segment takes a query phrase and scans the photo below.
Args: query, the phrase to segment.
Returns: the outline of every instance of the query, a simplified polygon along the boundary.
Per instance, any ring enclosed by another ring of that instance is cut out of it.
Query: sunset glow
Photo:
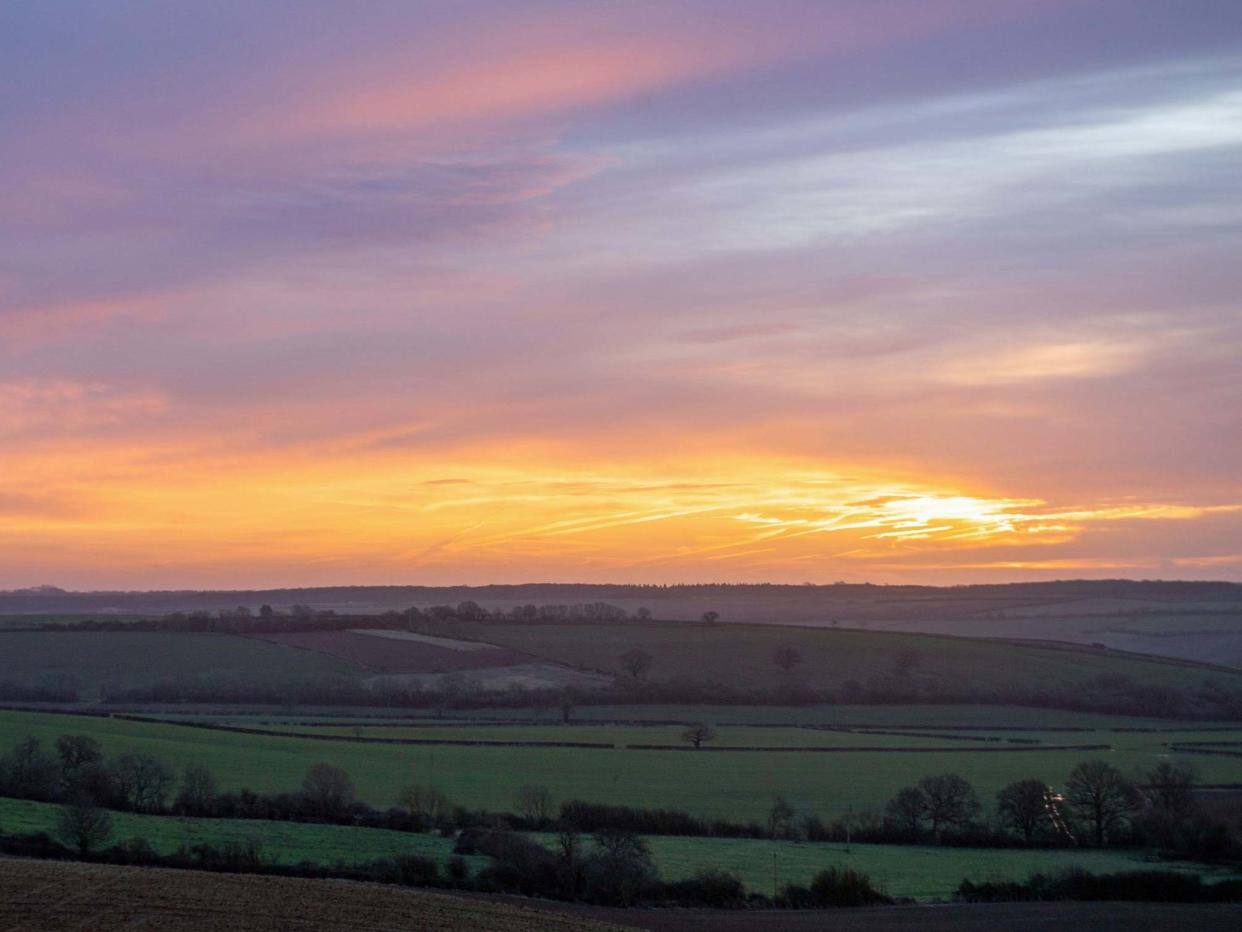
[[[1138,18],[1122,0],[795,2],[738,3],[410,3],[257,5],[12,5],[0,15],[0,585],[122,588],[553,581],[957,582],[1074,576],[1242,579],[1242,6],[1228,1],[1157,5]]]

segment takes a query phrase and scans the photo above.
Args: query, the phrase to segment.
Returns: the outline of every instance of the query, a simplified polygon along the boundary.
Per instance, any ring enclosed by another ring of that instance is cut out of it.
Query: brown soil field
[[[461,650],[416,640],[381,637],[349,631],[283,633],[254,635],[257,639],[289,647],[316,651],[380,673],[436,673],[507,667],[531,663],[535,658],[512,649],[497,647],[468,650]]]
[[[330,930],[365,930],[377,932],[524,932],[543,929],[552,932],[605,932],[627,928],[579,916],[543,911],[516,904],[505,904],[371,884],[342,881],[263,877],[63,862],[0,858],[0,929],[4,932],[50,932],[120,930],[207,930],[211,932],[244,929],[253,932],[323,932]]]
[[[1217,905],[1114,902],[1046,902],[1038,903],[953,904],[796,911],[763,910],[649,909],[626,910],[546,903],[540,906],[578,916],[629,925],[652,932],[998,932],[1062,932],[1235,932],[1242,928],[1242,904]],[[513,897],[493,898],[513,903]]]

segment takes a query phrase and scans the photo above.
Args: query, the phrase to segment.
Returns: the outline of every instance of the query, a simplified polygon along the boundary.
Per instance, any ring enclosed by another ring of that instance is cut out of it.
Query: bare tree
[[[717,623],[720,617],[719,611],[710,610],[702,613],[701,619],[704,624],[711,625]]]
[[[175,781],[175,773],[167,763],[153,756],[136,752],[129,752],[118,756],[112,767],[120,796],[130,808],[140,812],[158,812],[164,809],[169,794]]]
[[[792,805],[783,796],[776,796],[769,810],[767,824],[769,836],[773,838],[785,838],[791,836],[793,823],[796,813]]]
[[[83,794],[90,777],[103,764],[103,753],[98,742],[89,736],[75,735],[63,735],[57,739],[56,747],[60,758],[62,784],[67,798],[76,799]]]
[[[33,736],[27,736],[17,742],[9,754],[0,759],[0,783],[4,784],[3,792],[7,795],[38,800],[50,800],[55,798],[59,789],[60,779],[59,764],[56,758],[44,751],[41,741]]]
[[[910,786],[902,789],[886,804],[885,812],[888,819],[908,832],[913,838],[919,835],[923,819],[927,810],[927,797],[919,787]]]
[[[974,790],[970,783],[956,773],[921,778],[918,784],[926,799],[926,815],[933,833],[938,839],[944,827],[960,827],[968,823],[979,811],[980,805]]]
[[[1147,802],[1153,809],[1172,814],[1181,813],[1191,808],[1193,801],[1193,793],[1195,782],[1195,774],[1191,765],[1162,761],[1145,775],[1146,785],[1144,792]]]
[[[446,795],[432,786],[415,784],[405,787],[398,796],[398,804],[406,809],[426,827],[432,826],[448,815],[451,805]]]
[[[57,740],[56,745],[62,768],[67,775],[89,765],[101,762],[104,758],[100,745],[94,738],[83,735],[62,735]]]
[[[112,833],[112,820],[107,811],[88,804],[72,804],[62,807],[57,822],[57,836],[67,845],[77,849],[79,856],[85,859],[94,851],[106,844]]]
[[[644,676],[651,666],[653,661],[653,656],[644,649],[635,647],[619,656],[619,660],[623,669],[630,674],[632,678],[636,680]]]
[[[541,824],[549,820],[553,810],[553,799],[550,791],[546,786],[535,784],[526,784],[519,789],[517,797],[519,812],[530,822]]]
[[[181,789],[176,802],[178,810],[190,815],[203,815],[211,812],[215,805],[218,794],[218,785],[212,772],[203,765],[191,764],[186,767],[183,774]]]
[[[1004,824],[1021,834],[1025,842],[1029,844],[1035,834],[1049,819],[1049,798],[1051,791],[1047,784],[1037,779],[1024,779],[1009,784],[997,793],[997,806],[999,817]]]
[[[1065,797],[1070,810],[1080,819],[1091,826],[1096,844],[1103,846],[1105,839],[1133,812],[1136,792],[1121,772],[1103,760],[1083,761],[1073,769],[1067,781]]]
[[[686,728],[682,735],[682,739],[693,746],[696,750],[701,748],[703,743],[713,741],[717,736],[716,730],[706,723],[697,723]]]
[[[786,645],[779,648],[773,653],[773,662],[785,672],[789,673],[792,669],[803,661],[801,653],[794,647]]]
[[[310,767],[304,777],[302,791],[309,805],[323,816],[336,819],[345,816],[354,804],[355,792],[354,785],[347,772],[341,768],[325,762],[321,762]]]

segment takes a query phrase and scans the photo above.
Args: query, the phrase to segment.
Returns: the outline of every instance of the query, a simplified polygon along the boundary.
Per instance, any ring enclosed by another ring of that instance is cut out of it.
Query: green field
[[[772,841],[757,839],[650,837],[646,839],[664,880],[686,879],[707,868],[726,870],[739,876],[750,890],[771,895],[774,884],[807,884],[818,871],[831,867],[849,867],[866,873],[887,895],[920,899],[949,898],[961,881],[1022,880],[1034,872],[1050,872],[1079,867],[1099,873],[1146,869],[1177,870],[1202,875],[1205,880],[1237,877],[1233,870],[1183,862],[1152,861],[1132,852],[1061,849],[1046,850],[947,848],[866,844],[842,844]]]
[[[865,872],[893,897],[948,898],[962,879],[981,880],[1023,879],[1032,871],[1054,871],[1076,866],[1102,873],[1156,867],[1199,873],[1209,880],[1234,875],[1230,870],[1191,864],[1149,861],[1129,852],[1100,851],[939,848],[887,845],[845,845],[741,839],[650,837],[646,838],[662,878],[669,880],[685,879],[708,867],[735,872],[752,891],[771,893],[775,866],[776,883],[808,883],[817,871],[833,866],[848,866]],[[310,860],[324,865],[351,864],[400,855],[420,855],[444,864],[452,854],[453,841],[433,835],[354,827],[252,820],[204,819],[113,813],[114,843],[141,836],[162,854],[196,844],[258,843],[264,861],[287,865]],[[54,832],[59,808],[49,804],[0,798],[0,831],[11,833]],[[475,872],[488,862],[480,856],[466,858]],[[551,835],[534,836],[552,846]]]
[[[100,632],[48,632],[0,631],[0,681],[37,682],[46,677],[63,678],[76,684],[87,699],[96,697],[101,689],[138,686],[181,677],[214,676],[231,680],[256,681],[277,681],[329,674],[358,674],[358,669],[325,654],[286,648],[256,639],[222,634],[202,634],[110,631]]]
[[[262,859],[271,863],[288,864],[311,861],[326,865],[351,864],[382,857],[418,854],[444,863],[451,856],[454,842],[438,836],[359,827],[307,823],[225,819],[202,819],[113,812],[113,844],[138,837],[144,838],[161,854],[173,853],[180,847],[204,843],[220,846],[230,843],[258,843]],[[45,832],[54,835],[59,809],[56,805],[0,797],[0,830],[7,834]],[[469,861],[477,868],[486,862],[482,857],[470,857]]]
[[[512,810],[518,788],[531,782],[548,786],[556,800],[579,799],[651,807],[681,808],[702,816],[742,820],[763,819],[775,795],[785,795],[800,812],[827,817],[879,808],[900,788],[932,773],[959,772],[972,781],[986,804],[1000,787],[1017,778],[1039,777],[1059,786],[1077,762],[1099,755],[1134,776],[1168,754],[1167,742],[1219,739],[1224,733],[1186,730],[1155,733],[1098,731],[1054,736],[1056,740],[1110,744],[1114,751],[984,751],[972,742],[951,742],[969,750],[914,753],[850,752],[833,754],[750,751],[728,753],[525,747],[401,746],[214,731],[180,725],[142,723],[82,716],[0,711],[0,749],[29,733],[50,742],[63,733],[93,734],[110,754],[130,749],[145,750],[178,765],[201,763],[213,770],[224,787],[286,792],[297,788],[307,767],[322,760],[341,765],[353,776],[361,798],[378,807],[390,807],[401,787],[412,782],[433,783],[457,803],[476,808]],[[788,729],[789,734],[806,741],[865,741],[900,748],[943,741],[927,737],[843,735]],[[1242,783],[1237,758],[1189,754],[1205,783]],[[514,741],[525,731],[542,736],[559,732],[546,727],[496,729]],[[613,729],[603,726],[575,732],[604,737]],[[667,737],[677,729],[659,728],[643,732]],[[752,729],[757,743],[769,729]]]
[[[770,689],[799,684],[834,690],[851,680],[861,684],[895,678],[896,657],[903,651],[916,651],[919,660],[911,671],[896,678],[906,685],[926,690],[980,691],[1073,688],[1104,673],[1129,677],[1144,684],[1177,687],[1200,686],[1206,677],[1235,688],[1242,687],[1242,671],[1216,670],[1189,662],[1140,657],[1080,647],[1060,647],[924,635],[768,625],[590,624],[453,624],[445,627],[452,635],[495,643],[580,668],[620,674],[619,656],[635,647],[645,650],[654,658],[646,677],[652,681],[685,680]],[[773,662],[774,652],[785,645],[797,649],[803,662],[787,673]]]

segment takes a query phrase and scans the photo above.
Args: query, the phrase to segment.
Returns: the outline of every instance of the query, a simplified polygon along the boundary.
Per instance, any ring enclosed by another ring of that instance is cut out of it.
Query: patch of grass
[[[307,860],[330,866],[339,863],[347,865],[398,855],[419,855],[446,863],[452,853],[453,841],[439,836],[360,827],[252,820],[190,818],[113,812],[113,844],[137,837],[145,838],[159,853],[169,854],[181,847],[204,843],[217,846],[233,843],[258,843],[264,860],[280,864],[294,864]],[[44,832],[54,835],[59,809],[56,805],[0,797],[0,829],[9,834]],[[481,867],[486,859],[472,856],[473,869]]]
[[[776,794],[787,797],[800,812],[829,817],[881,807],[898,789],[932,773],[958,772],[972,781],[986,804],[1005,783],[1032,776],[1060,786],[1078,761],[1100,756],[1134,776],[1171,753],[1165,742],[1209,740],[1221,734],[1187,730],[1173,733],[1099,732],[1073,734],[1073,741],[1112,744],[1113,752],[1038,751],[1001,753],[986,751],[816,754],[739,752],[729,754],[552,748],[375,745],[341,741],[221,732],[170,724],[156,724],[70,715],[0,711],[0,751],[30,733],[50,744],[62,733],[94,735],[110,755],[133,749],[152,753],[180,767],[192,763],[207,765],[227,790],[247,787],[267,793],[297,789],[308,766],[323,760],[342,766],[352,775],[362,799],[380,808],[392,805],[400,788],[412,782],[435,784],[456,803],[475,808],[513,810],[518,789],[528,783],[547,785],[556,800],[579,799],[648,807],[681,808],[699,816],[761,821]],[[1195,757],[1202,783],[1238,783],[1237,760],[1225,756]],[[893,746],[924,744],[937,739],[890,736],[843,736]],[[837,736],[809,732],[804,739],[834,740]],[[608,735],[604,727],[584,734]],[[670,728],[651,730],[665,738]]]
[[[920,899],[949,898],[961,880],[1024,880],[1031,872],[1051,872],[1078,866],[1099,873],[1158,868],[1202,875],[1206,880],[1238,876],[1233,870],[1180,862],[1153,862],[1128,851],[987,849],[858,844],[850,846],[826,843],[799,843],[744,839],[654,837],[647,839],[662,876],[667,880],[683,879],[709,867],[735,872],[749,889],[772,895],[774,873],[778,885],[786,883],[808,884],[816,872],[831,867],[849,867],[867,874],[887,895]]]

